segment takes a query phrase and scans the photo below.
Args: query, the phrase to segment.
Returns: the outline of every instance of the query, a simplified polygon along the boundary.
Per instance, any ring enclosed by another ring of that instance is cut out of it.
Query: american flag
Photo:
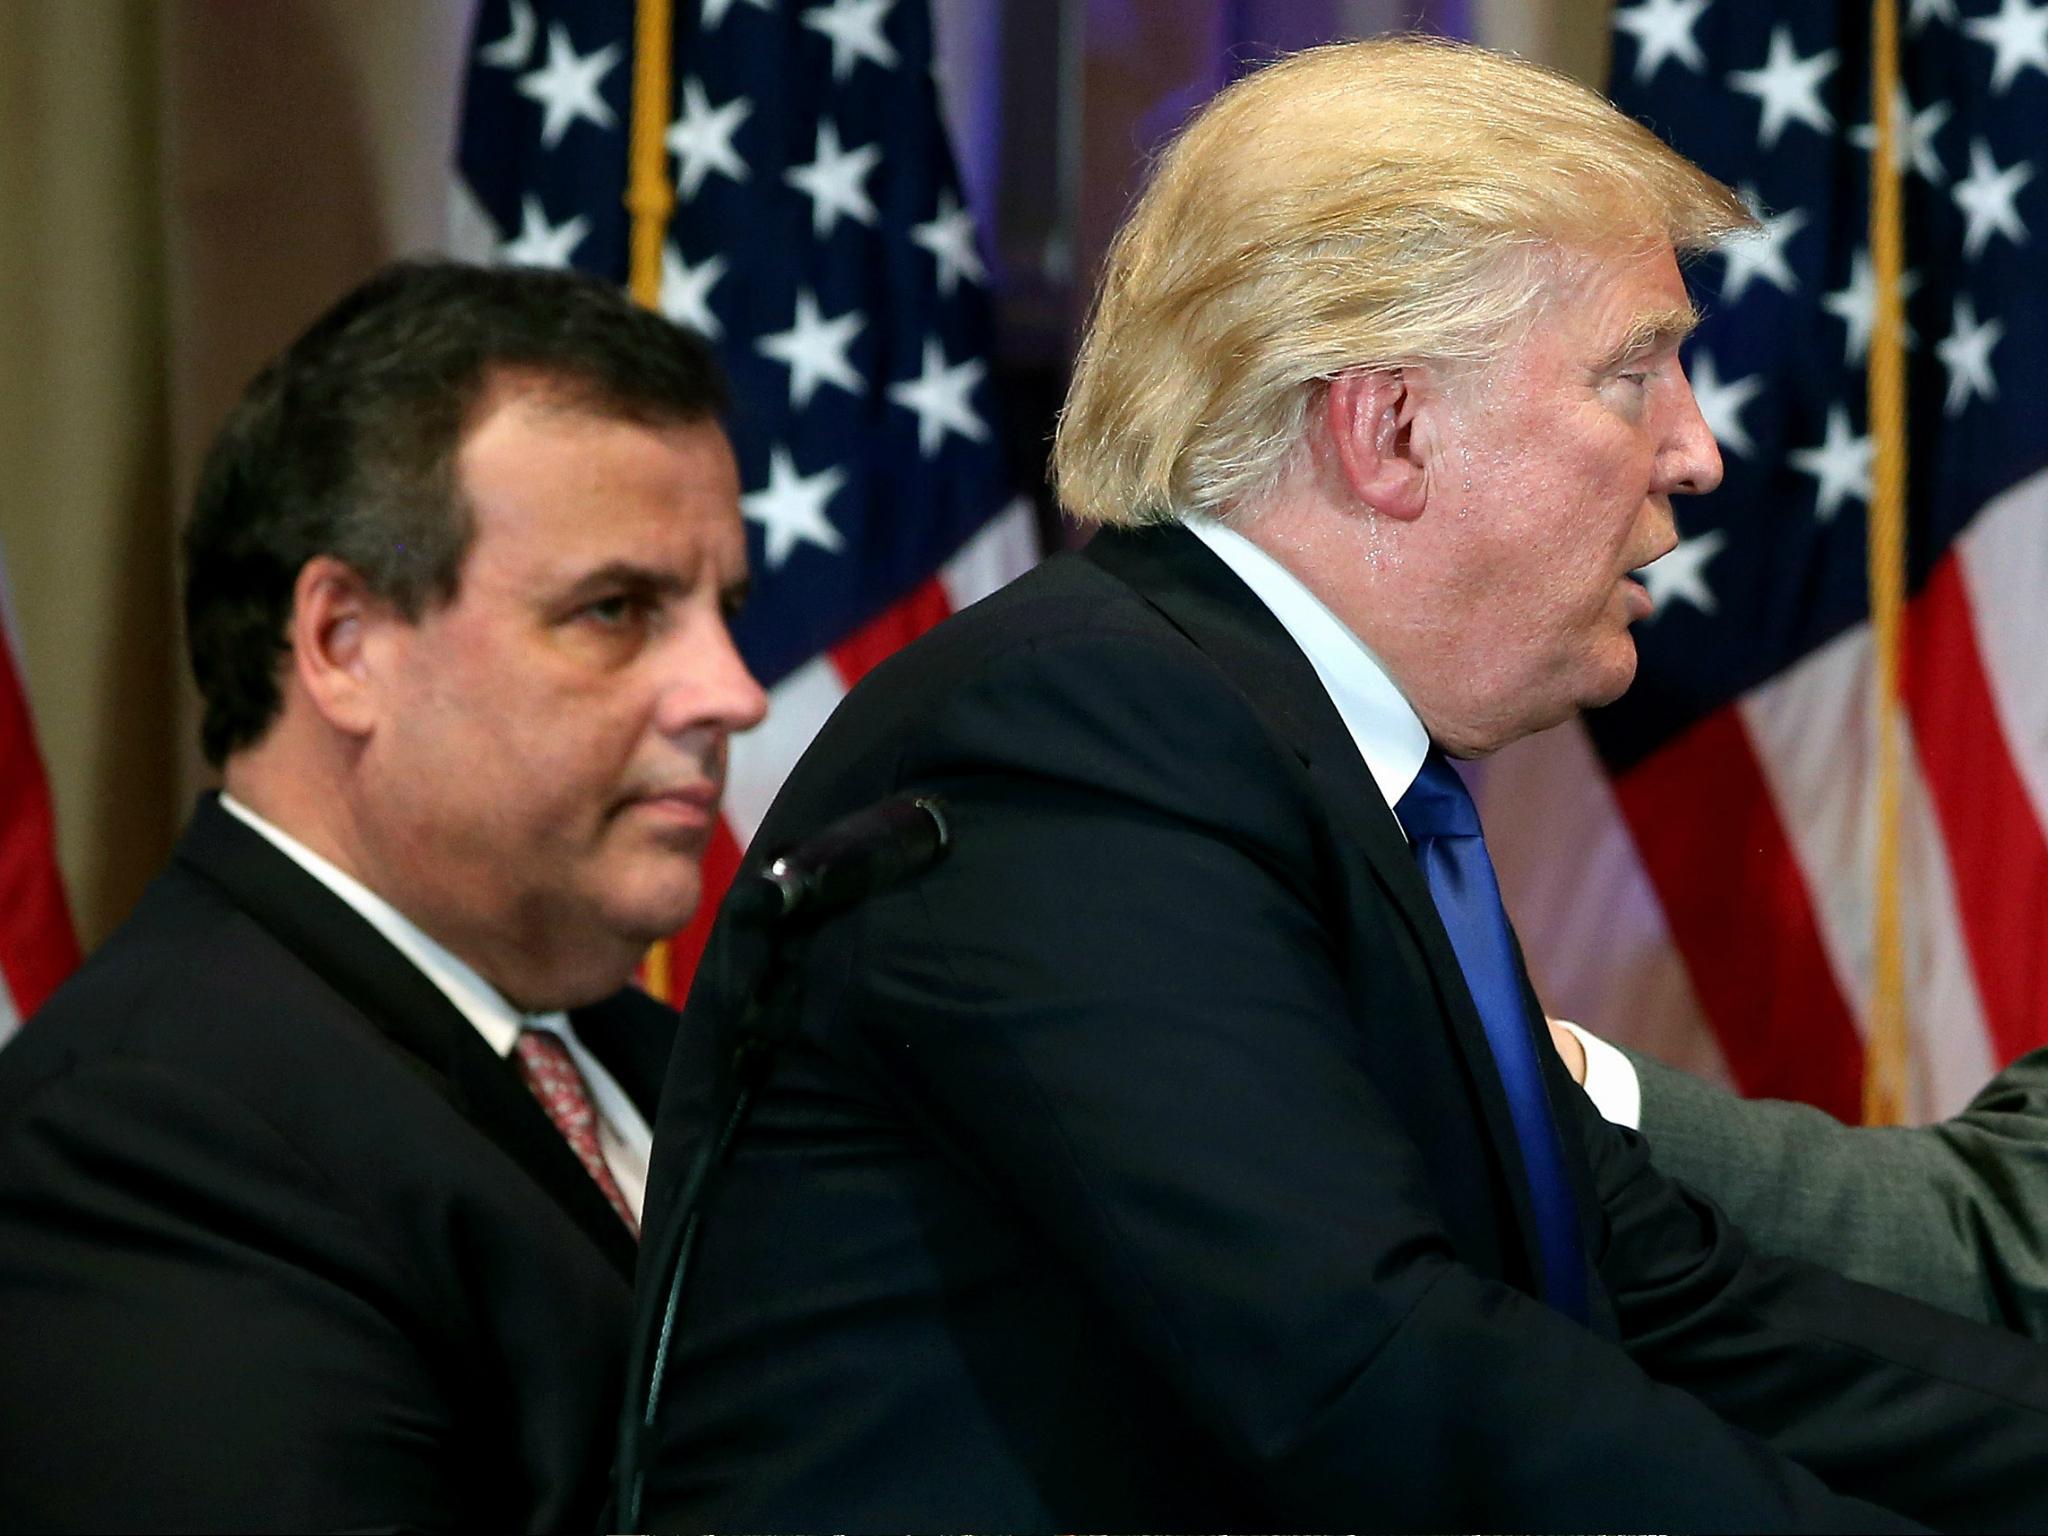
[[[0,621],[0,1042],[8,1038],[78,964],[79,953],[56,862],[52,804],[37,746],[10,625]]]
[[[1708,317],[1687,352],[1688,371],[1727,465],[1721,490],[1677,504],[1682,545],[1647,571],[1658,613],[1637,628],[1642,673],[1621,703],[1515,749],[1489,768],[1484,792],[1516,919],[1550,1007],[1758,1094],[1803,1098],[1855,1119],[1871,998],[1875,764],[1874,653],[1865,582],[1872,459],[1865,376],[1876,290],[1868,233],[1872,81],[1870,0],[1632,0],[1614,14],[1613,99],[1753,202],[1765,230],[1700,262],[1692,276]],[[1950,1113],[2010,1057],[2048,1039],[2048,320],[2034,234],[2048,231],[2048,4],[2041,0],[1899,0],[1900,86],[1892,112],[1903,177],[1908,358],[1908,602],[1901,677],[1904,778],[1901,829],[1911,1119]]]
[[[675,948],[672,994],[679,996],[723,889],[784,777],[847,688],[887,653],[1025,569],[1038,554],[1032,505],[1014,494],[999,459],[988,374],[991,315],[988,280],[939,116],[929,10],[923,0],[677,0],[666,143],[678,198],[662,260],[661,310],[713,340],[736,391],[730,429],[741,470],[754,585],[735,636],[771,696],[767,723],[733,743],[723,831],[707,855],[707,900]],[[460,254],[582,270],[623,283],[628,269],[627,142],[634,8],[630,0],[484,0],[475,21],[460,138],[452,243]]]

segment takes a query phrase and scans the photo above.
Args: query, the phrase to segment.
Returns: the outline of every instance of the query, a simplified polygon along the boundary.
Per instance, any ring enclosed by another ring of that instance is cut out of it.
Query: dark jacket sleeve
[[[148,1062],[113,1058],[59,1070],[12,1104],[0,1137],[0,1487],[0,1526],[18,1530],[452,1528],[480,1517],[456,1498],[454,1430],[445,1394],[398,1299],[407,1287],[352,1215],[347,1194],[256,1110],[193,1078]]]
[[[1811,1265],[1755,1253],[1714,1205],[1653,1167],[1647,1141],[1603,1122],[1580,1096],[1581,1125],[1592,1141],[1608,1238],[1601,1260],[1631,1357],[1656,1378],[1684,1385],[1727,1420],[1768,1436],[1774,1447],[1823,1475],[1828,1481],[1943,1528],[2023,1528],[2040,1518],[2041,1491],[2027,1447],[2041,1431],[2042,1353],[2037,1347]]]
[[[2024,1056],[1991,1081],[1964,1112],[1947,1121],[1920,1128],[1851,1128],[1809,1105],[1746,1099],[1631,1051],[1643,1093],[1643,1128],[1659,1167],[1713,1197],[1764,1250],[1821,1263],[1859,1280],[2040,1338],[2048,1336],[2048,1049]]]
[[[1613,1231],[1599,1259],[1623,1313],[1624,1349],[1464,1263],[1445,1233],[1426,1155],[1391,1102],[1383,1064],[1404,1033],[1444,1028],[1428,991],[1392,986],[1362,1014],[1340,979],[1334,923],[1386,928],[1388,913],[1319,907],[1313,819],[1245,709],[1138,647],[1074,645],[1024,659],[964,691],[905,760],[905,778],[948,795],[956,817],[956,851],[915,887],[870,905],[819,1006],[856,1016],[873,1073],[900,1086],[915,1115],[1102,1296],[1188,1409],[1294,1519],[1442,1524],[1608,1527],[1654,1519],[1681,1528],[1882,1528],[1896,1519],[1827,1487],[1879,1497],[1919,1517],[2027,1528],[2048,1519],[2048,1355],[1807,1271],[1759,1263],[1727,1224],[1655,1171],[1633,1141],[1596,1122],[1587,1126]],[[1442,1136],[1481,1135],[1471,1122],[1440,1126]]]

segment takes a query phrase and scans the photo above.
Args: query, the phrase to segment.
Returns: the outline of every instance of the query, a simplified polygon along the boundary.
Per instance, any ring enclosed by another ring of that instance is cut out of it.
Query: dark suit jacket
[[[1640,1139],[1604,1125],[1558,1068],[1551,1078],[1596,1276],[1593,1327],[1576,1326],[1531,1297],[1535,1242],[1515,1136],[1479,1021],[1411,854],[1310,667],[1268,613],[1197,540],[1175,529],[1101,536],[943,626],[858,687],[791,778],[755,844],[771,851],[900,786],[935,790],[952,806],[954,851],[929,873],[823,926],[811,944],[789,1044],[708,1208],[662,1404],[642,1529],[1878,1528],[1895,1519],[1822,1483],[1943,1523],[2036,1526],[2048,1520],[2048,1374],[2041,1351],[1815,1271],[1754,1257],[1718,1213],[1652,1170]],[[713,1030],[728,1033],[759,950],[728,921],[700,967],[656,1139],[649,1251],[705,1119]],[[653,1329],[661,1297],[644,1283],[635,1328]]]
[[[478,1528],[501,1531],[594,1528],[605,1492],[635,1244],[518,1076],[418,970],[332,893],[209,798],[134,914],[0,1055],[0,1525],[28,1530]],[[672,1014],[643,997],[623,994],[573,1018],[579,1034],[650,1115],[673,1036]]]
[[[1934,1125],[1906,1128],[1849,1127],[1810,1105],[1746,1099],[1633,1053],[1643,1092],[1643,1127],[1660,1168],[1710,1194],[1768,1251],[1828,1264],[1855,1278],[2041,1338],[2048,1337],[2048,1050],[2036,1050],[1995,1076],[1962,1113]]]

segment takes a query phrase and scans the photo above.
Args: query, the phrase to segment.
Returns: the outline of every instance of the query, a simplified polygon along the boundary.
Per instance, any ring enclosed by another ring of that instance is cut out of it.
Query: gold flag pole
[[[659,307],[662,247],[676,198],[668,175],[664,135],[673,108],[671,0],[636,0],[631,116],[628,149],[628,176],[624,201],[631,218],[628,289],[633,299],[643,307]],[[674,1003],[671,945],[666,939],[651,946],[641,965],[643,984],[651,996]]]
[[[651,309],[659,305],[662,245],[675,204],[675,193],[668,175],[664,136],[672,109],[672,0],[636,0],[636,11],[628,176],[625,203],[631,217],[629,291],[636,302]]]
[[[1896,152],[1901,130],[1894,108],[1900,98],[1896,0],[1872,0],[1872,104],[1875,141],[1872,149],[1870,238],[1876,293],[1868,375],[1868,413],[1874,452],[1868,527],[1868,578],[1874,653],[1874,704],[1877,728],[1872,988],[1863,1091],[1863,1119],[1868,1125],[1898,1124],[1905,1115],[1908,1046],[1904,994],[1900,842],[1901,762],[1900,719],[1906,552],[1906,430],[1905,331],[1902,304],[1904,253],[1901,169]]]

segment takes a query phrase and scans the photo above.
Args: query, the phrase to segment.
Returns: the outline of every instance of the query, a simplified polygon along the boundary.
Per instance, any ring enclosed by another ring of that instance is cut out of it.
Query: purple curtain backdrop
[[[1472,31],[1471,0],[933,0],[942,98],[964,187],[989,263],[997,314],[994,384],[1006,450],[1020,481],[1037,492],[1047,542],[1065,542],[1073,532],[1058,520],[1042,478],[1046,452],[1065,382],[1070,353],[1107,242],[1158,147],[1212,94],[1278,53],[1401,29],[1468,38]]]
[[[1139,132],[1150,153],[1215,92],[1278,54],[1387,30],[1421,30],[1458,38],[1470,37],[1469,0],[1266,0],[1224,0],[1212,11],[1208,68],[1166,91],[1139,121]],[[1126,53],[1141,42],[1135,14],[1157,0],[1087,0],[1085,47],[1091,52]]]

